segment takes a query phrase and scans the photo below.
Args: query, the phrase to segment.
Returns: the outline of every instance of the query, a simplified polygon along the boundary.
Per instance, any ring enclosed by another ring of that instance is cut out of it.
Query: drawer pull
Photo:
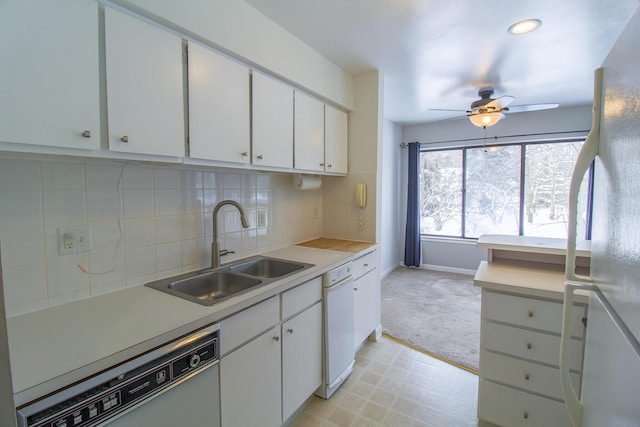
[[[529,416],[527,411],[525,411],[523,415],[524,420],[525,419],[528,419]]]
[[[531,350],[532,349],[532,345],[531,343],[527,343],[527,346],[526,344],[527,349]]]
[[[527,382],[530,378],[530,374],[526,373],[524,377],[526,381],[527,379]]]
[[[364,267],[368,267],[369,265],[365,263],[364,266]]]
[[[288,330],[287,328],[287,332],[291,334],[294,332],[293,328],[289,328]]]
[[[278,336],[273,336],[273,340],[276,342],[278,342],[280,339],[280,337]]]
[[[528,317],[530,318],[534,317],[534,312],[531,310],[529,310],[528,313]]]

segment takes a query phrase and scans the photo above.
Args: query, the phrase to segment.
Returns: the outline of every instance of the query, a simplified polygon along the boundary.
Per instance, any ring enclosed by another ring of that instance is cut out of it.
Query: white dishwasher
[[[355,360],[354,339],[354,293],[352,275],[352,263],[349,262],[327,272],[323,276],[324,328],[324,357],[323,384],[316,391],[316,395],[328,399],[340,386],[353,370]]]
[[[219,324],[214,324],[166,344],[161,347],[106,370],[69,387],[18,408],[18,427],[63,427],[82,426],[137,427],[141,426],[170,427],[186,425],[220,427],[219,394]]]

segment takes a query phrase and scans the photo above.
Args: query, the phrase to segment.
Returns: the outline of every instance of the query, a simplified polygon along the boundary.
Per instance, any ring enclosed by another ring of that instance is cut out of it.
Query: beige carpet
[[[473,286],[473,276],[422,269],[412,269],[400,266],[382,280],[382,332],[443,359],[477,372],[479,368],[480,308],[480,288]]]

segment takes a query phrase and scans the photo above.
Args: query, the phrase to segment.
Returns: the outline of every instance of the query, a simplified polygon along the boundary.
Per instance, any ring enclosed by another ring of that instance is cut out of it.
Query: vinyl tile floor
[[[444,427],[466,427],[479,425],[476,417],[478,377],[474,374],[422,353],[384,336],[377,342],[368,341],[357,354],[353,372],[333,396],[327,400],[313,396],[300,414],[290,425],[297,427],[358,427],[362,426],[409,427],[413,426]]]

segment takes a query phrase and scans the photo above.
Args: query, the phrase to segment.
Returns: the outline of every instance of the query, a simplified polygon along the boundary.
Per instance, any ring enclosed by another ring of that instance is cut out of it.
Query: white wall
[[[163,19],[166,25],[220,50],[250,65],[265,71],[349,110],[354,109],[354,85],[353,78],[327,59],[242,0],[191,0],[169,1],[145,0],[113,0],[114,3],[135,9],[142,14]]]
[[[382,140],[382,76],[376,71],[355,77],[355,109],[349,115],[349,128],[348,175],[344,177],[323,177],[323,203],[324,212],[323,237],[373,242],[379,242],[379,220],[377,216],[379,211],[380,196],[378,163],[379,159],[378,150]],[[355,206],[355,186],[361,182],[367,184],[367,206],[363,209]]]
[[[494,126],[487,128],[487,136],[490,143],[495,136],[500,143],[559,139],[586,135],[591,126],[591,105],[523,113],[507,114],[505,119]],[[430,144],[435,148],[454,146],[477,145],[483,143],[483,129],[472,125],[467,118],[456,120],[404,126],[402,130],[402,141],[407,142],[421,142],[424,148]],[[422,239],[423,263],[426,267],[450,271],[471,273],[486,256],[486,251],[478,249],[473,241],[463,241],[459,239],[426,238]],[[405,155],[401,162],[401,177],[406,185],[407,166]],[[406,188],[401,202],[402,216],[406,218]],[[404,239],[404,223],[401,230]]]
[[[238,200],[245,208],[250,224],[249,229],[242,229],[237,211],[227,206],[218,214],[220,247],[237,252],[223,258],[223,262],[321,236],[322,225],[322,190],[295,191],[290,174],[266,174],[251,172],[229,172],[212,169],[180,169],[176,167],[146,166],[133,163],[125,167],[120,188],[118,182],[124,163],[92,161],[28,160],[0,158],[0,239],[7,316],[44,308],[209,266],[212,235],[212,211],[215,204],[224,199]],[[60,256],[57,251],[57,227],[86,224],[92,226],[93,250],[88,253]],[[267,225],[259,228],[255,222],[258,210],[267,214]],[[80,261],[94,274],[85,274],[76,266]],[[119,243],[118,209],[121,213],[122,238]]]
[[[380,262],[382,275],[386,275],[403,262],[404,228],[399,225],[404,225],[405,219],[401,217],[405,209],[401,208],[402,192],[406,193],[406,188],[402,186],[403,179],[400,175],[401,169],[401,156],[404,151],[400,150],[401,134],[402,130],[401,126],[387,120],[384,124],[384,132],[381,159],[382,163],[381,180],[381,207],[380,212],[381,232],[380,236],[381,252]]]

